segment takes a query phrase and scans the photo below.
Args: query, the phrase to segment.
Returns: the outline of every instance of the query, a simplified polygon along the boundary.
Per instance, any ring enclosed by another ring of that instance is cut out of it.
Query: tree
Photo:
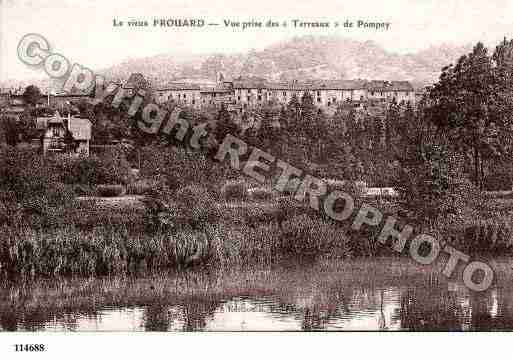
[[[470,54],[461,57],[456,65],[452,65],[444,68],[438,82],[429,90],[429,98],[431,105],[427,110],[429,120],[436,125],[440,136],[445,136],[450,132],[453,136],[452,141],[454,149],[464,153],[470,153],[473,164],[473,177],[476,184],[482,188],[483,170],[483,164],[487,150],[486,127],[490,125],[491,116],[494,106],[494,77],[491,59],[487,54],[487,50],[482,43],[478,43]]]
[[[312,135],[312,132],[316,130],[317,123],[316,121],[319,113],[314,103],[314,99],[310,92],[306,91],[301,98],[301,117],[300,115],[301,120],[300,122],[301,128],[306,135]]]
[[[402,163],[402,170],[397,185],[399,191],[401,206],[406,212],[409,219],[421,225],[432,227],[447,219],[460,220],[469,208],[472,200],[473,187],[464,176],[462,169],[464,162],[463,156],[454,152],[447,144],[435,143],[430,143],[418,148],[407,161]]]
[[[222,104],[221,108],[218,113],[216,121],[216,129],[215,136],[218,141],[222,142],[227,135],[230,134],[236,136],[238,131],[238,127],[233,121],[232,117],[223,104]]]
[[[0,122],[4,138],[7,145],[15,147],[18,144],[20,140],[18,123],[16,118],[12,116],[2,115],[0,118]]]
[[[301,105],[298,99],[296,94],[293,94],[290,100],[287,105],[286,110],[288,120],[287,127],[287,131],[295,133],[299,128],[300,124],[299,126],[301,111]]]
[[[41,91],[38,87],[33,85],[28,85],[30,86],[27,86],[22,96],[26,103],[32,106],[35,106],[38,102],[42,95]]]

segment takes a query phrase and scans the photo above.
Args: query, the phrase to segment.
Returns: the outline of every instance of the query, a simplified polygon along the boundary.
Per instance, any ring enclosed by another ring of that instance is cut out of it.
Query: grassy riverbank
[[[67,225],[43,229],[3,226],[0,236],[0,256],[1,270],[4,274],[37,276],[78,275],[82,276],[139,273],[196,266],[205,267],[222,267],[236,264],[271,263],[291,259],[307,261],[331,258],[343,260],[354,257],[397,256],[388,245],[383,245],[374,240],[381,228],[364,227],[361,231],[353,232],[348,228],[351,220],[341,223],[336,223],[308,210],[301,204],[292,205],[288,201],[286,206],[279,201],[248,201],[231,202],[219,201],[209,209],[217,208],[215,219],[194,225],[184,224],[168,227],[148,228],[149,217],[145,206],[120,206],[116,207],[84,205],[71,215]],[[507,255],[513,251],[513,230],[510,213],[502,201],[500,212],[492,204],[482,214],[481,218],[469,220],[450,230],[450,235],[446,239],[459,249],[474,255]],[[389,211],[393,213],[393,205],[388,204]]]
[[[205,224],[202,228],[183,227],[177,230],[168,231],[160,230],[150,233],[134,230],[134,227],[120,223],[88,229],[82,229],[70,226],[43,231],[31,229],[16,230],[8,227],[2,229],[0,253],[3,272],[10,274],[52,275],[89,275],[122,274],[194,266],[227,266],[232,264],[259,263],[269,263],[285,258],[296,258],[313,259],[323,257],[347,258],[352,254],[342,227],[302,215],[284,221],[281,226],[274,222],[254,224],[229,222],[225,220],[214,223]]]

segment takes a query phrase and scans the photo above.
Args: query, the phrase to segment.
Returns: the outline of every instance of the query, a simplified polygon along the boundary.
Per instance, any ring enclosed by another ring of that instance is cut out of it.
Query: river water
[[[324,261],[312,263],[283,263],[279,265],[255,265],[245,269],[239,266],[134,277],[50,279],[20,282],[4,282],[0,287],[0,329],[6,331],[292,331],[312,330],[363,331],[388,330],[513,330],[513,287],[510,261],[505,259],[493,261],[497,272],[497,280],[492,289],[482,293],[474,293],[463,286],[457,272],[450,280],[440,274],[443,263],[433,266],[418,266],[407,259],[381,258],[344,261]]]

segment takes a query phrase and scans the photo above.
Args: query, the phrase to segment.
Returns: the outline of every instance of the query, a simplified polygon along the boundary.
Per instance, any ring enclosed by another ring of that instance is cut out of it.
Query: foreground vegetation
[[[175,176],[177,168],[191,169],[189,175],[198,178],[197,165],[204,161],[181,150],[171,149],[159,151],[174,159],[169,163],[164,160],[152,161],[152,168],[142,168],[143,175],[152,174],[153,178],[163,178],[147,190],[137,206],[120,202],[99,204],[94,198],[88,201],[77,201],[73,191],[76,185],[60,182],[70,170],[60,171],[51,160],[6,147],[3,158],[14,157],[15,161],[5,161],[1,166],[5,201],[1,203],[2,226],[0,232],[0,272],[6,276],[121,275],[198,266],[205,267],[228,267],[232,265],[269,264],[288,259],[299,259],[304,262],[328,258],[345,260],[352,257],[393,256],[398,254],[374,240],[381,228],[364,227],[362,231],[354,232],[349,228],[354,216],[343,223],[335,222],[297,202],[290,195],[277,193],[265,186],[258,186],[246,179],[221,181],[191,185],[186,170],[180,172],[181,176]],[[495,199],[493,203],[485,200],[482,208],[467,208],[462,222],[437,222],[437,226],[429,229],[439,233],[459,249],[484,255],[503,255],[513,252],[513,228],[511,224],[511,206],[507,199]],[[399,215],[403,210],[397,201],[367,200],[367,203],[382,209],[387,214]],[[356,209],[364,201],[353,188],[342,186],[342,190],[349,192],[356,198]],[[89,168],[102,172],[102,166]],[[157,167],[162,172],[155,176]],[[471,216],[478,209],[478,216]],[[24,160],[26,165],[19,166]]]
[[[349,228],[354,216],[340,224],[292,199],[293,190],[278,194],[272,190],[272,180],[263,185],[245,178],[219,163],[212,163],[206,156],[183,149],[153,145],[140,149],[143,165],[135,178],[123,149],[115,148],[113,153],[91,158],[42,157],[30,151],[7,147],[1,149],[0,184],[2,199],[0,206],[0,272],[7,276],[47,276],[76,275],[85,276],[120,275],[194,267],[225,267],[258,263],[270,264],[289,259],[299,259],[304,262],[330,258],[345,260],[352,257],[397,256],[395,252],[375,240],[381,228],[364,227],[361,231],[354,232]],[[409,223],[418,225],[416,229],[439,235],[461,250],[480,255],[504,255],[512,252],[513,240],[510,202],[503,196],[491,200],[480,197],[478,192],[469,192],[468,184],[449,194],[462,211],[432,222],[408,212],[409,207],[401,204],[401,200],[364,199],[356,186],[348,182],[338,182],[339,189],[352,194],[357,208],[364,202],[400,219],[399,226]],[[92,197],[88,200],[77,200],[77,195],[99,195],[102,186],[126,189],[144,195],[128,204],[122,200],[104,203]]]

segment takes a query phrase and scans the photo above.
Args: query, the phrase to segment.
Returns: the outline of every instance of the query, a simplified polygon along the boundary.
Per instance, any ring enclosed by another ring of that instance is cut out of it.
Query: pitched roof
[[[214,87],[210,87],[212,88],[203,88],[201,89],[201,93],[231,93],[233,89]]]
[[[50,98],[69,98],[71,99],[76,98],[91,97],[91,93],[79,92],[81,93],[75,92],[73,93],[59,93],[50,95]]]
[[[36,129],[41,130],[46,130],[49,123],[52,123],[65,125],[65,121],[67,121],[67,126],[72,135],[75,140],[90,140],[92,132],[92,124],[88,119],[75,117],[65,118],[61,117],[57,111],[54,116],[50,117],[36,117]]]
[[[239,76],[239,77],[233,80],[233,87],[236,88],[244,89],[251,88],[265,88],[267,84],[267,83],[266,79],[258,77],[245,77]]]
[[[318,88],[323,89],[333,89],[352,90],[365,89],[367,84],[367,80],[323,80],[318,82],[314,85]]]
[[[169,83],[157,89],[157,91],[178,90],[199,90],[200,86],[195,84],[187,83],[180,83],[177,82],[173,83]]]
[[[300,91],[311,90],[356,90],[367,89],[373,91],[414,91],[413,86],[407,81],[385,81],[373,80],[371,81],[358,79],[356,80],[321,80],[278,82],[270,82],[263,78],[257,77],[242,77],[240,76],[232,81],[233,86],[221,86],[200,88],[198,85],[189,83],[169,83],[156,91],[177,90],[201,90],[203,92],[227,92],[233,89],[256,89],[287,90],[295,90]],[[137,79],[137,74],[133,74],[124,86],[126,87]]]
[[[379,81],[375,80],[368,83],[367,89],[373,91],[413,91],[414,89],[412,85],[407,81]]]
[[[234,80],[234,88],[246,89],[247,88],[265,88],[279,90],[327,90],[331,89],[336,90],[350,90],[365,89],[366,87],[367,81],[363,80],[317,80],[298,82],[299,81],[283,82],[268,82],[263,79],[251,79],[247,80]]]

